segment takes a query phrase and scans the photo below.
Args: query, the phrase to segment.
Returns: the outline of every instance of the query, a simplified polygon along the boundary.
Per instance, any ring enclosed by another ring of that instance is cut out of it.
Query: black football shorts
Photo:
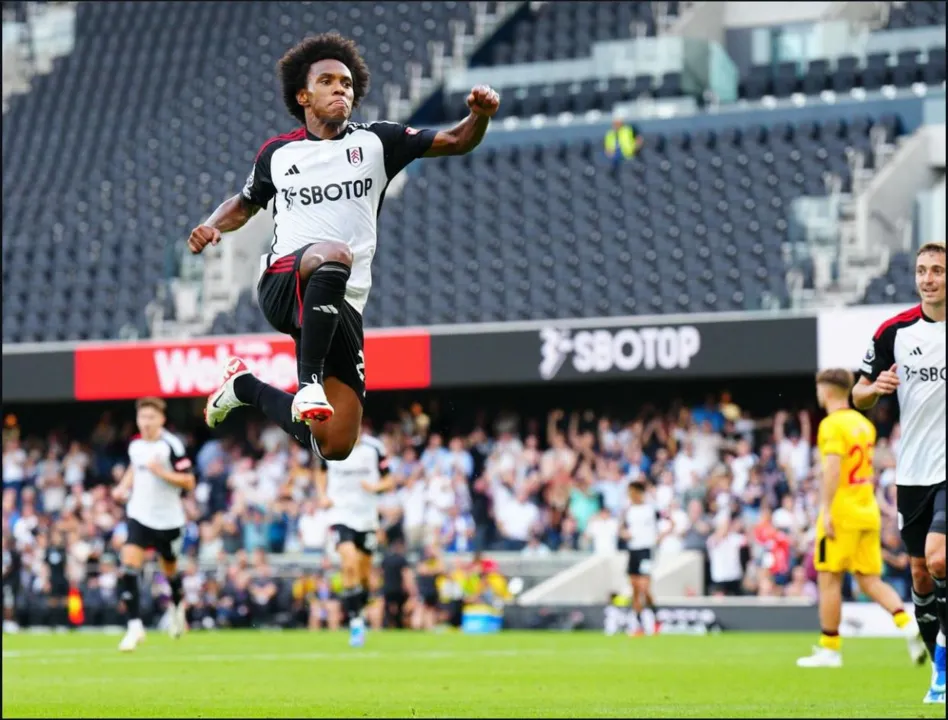
[[[288,255],[272,259],[258,282],[258,302],[265,319],[279,332],[294,337],[298,366],[300,359],[300,336],[303,318],[303,297],[305,290],[301,285],[299,268],[302,257],[309,245]],[[325,361],[324,377],[334,377],[354,390],[360,401],[364,403],[365,393],[365,371],[363,322],[361,314],[345,300],[340,310],[340,318]]]

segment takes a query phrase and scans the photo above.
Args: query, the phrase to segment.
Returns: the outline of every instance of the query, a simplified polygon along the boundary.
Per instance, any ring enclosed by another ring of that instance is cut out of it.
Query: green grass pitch
[[[349,649],[345,634],[293,632],[229,631],[213,633],[193,632],[176,642],[154,631],[135,653],[124,656],[117,651],[118,636],[84,634],[20,635],[3,637],[2,708],[4,717],[602,717],[785,717],[866,717],[945,718],[945,707],[921,704],[929,679],[930,669],[911,666],[902,640],[849,640],[844,643],[845,668],[806,670],[795,668],[796,657],[808,653],[816,634],[608,637],[600,633],[504,633],[490,637],[458,634],[370,633],[365,649]]]

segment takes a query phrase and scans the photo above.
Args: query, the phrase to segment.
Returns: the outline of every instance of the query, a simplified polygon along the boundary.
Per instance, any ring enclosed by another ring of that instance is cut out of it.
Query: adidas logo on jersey
[[[295,164],[285,173],[285,176],[298,175],[300,174],[300,172]]]
[[[919,357],[923,355],[922,351],[920,347],[915,347],[910,353],[911,356],[914,356]]]

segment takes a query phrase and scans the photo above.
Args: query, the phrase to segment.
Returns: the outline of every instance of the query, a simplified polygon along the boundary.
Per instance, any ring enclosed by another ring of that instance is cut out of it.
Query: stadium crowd
[[[418,403],[381,429],[398,489],[380,498],[381,545],[403,547],[417,579],[406,590],[416,598],[436,587],[443,605],[491,592],[492,583],[481,582],[497,570],[480,553],[503,550],[538,556],[569,549],[608,554],[621,547],[620,529],[630,481],[647,479],[650,498],[662,516],[658,555],[690,549],[706,553],[706,582],[709,593],[817,597],[812,553],[818,493],[814,416],[779,411],[766,418],[751,418],[726,393],[698,407],[643,408],[633,420],[599,417],[593,412],[552,411],[543,423],[507,414],[469,433],[444,437]],[[182,538],[186,595],[191,621],[204,626],[287,624],[336,627],[340,621],[332,533],[314,497],[316,462],[278,427],[248,423],[239,437],[212,438],[194,448],[194,436],[183,434],[196,463],[199,486],[185,501],[190,521]],[[15,417],[7,416],[3,433],[2,545],[5,622],[67,624],[69,590],[80,593],[85,624],[118,624],[117,557],[126,533],[123,508],[112,500],[109,489],[124,473],[126,443],[135,430],[105,414],[87,438],[22,437]],[[900,432],[883,405],[875,413],[880,436],[875,455],[878,494],[884,517],[883,537],[886,577],[905,598],[911,589],[907,559],[897,531],[894,498],[894,451]],[[158,575],[143,598],[145,616],[157,620],[168,589]],[[280,557],[311,555],[317,570],[287,567]],[[451,555],[476,551],[477,563],[465,565]],[[425,624],[421,602],[415,602],[415,623]],[[378,582],[381,590],[387,565],[383,561]]]

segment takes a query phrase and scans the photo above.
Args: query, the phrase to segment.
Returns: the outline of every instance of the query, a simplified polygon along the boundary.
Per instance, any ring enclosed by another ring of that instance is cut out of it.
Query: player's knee
[[[943,542],[940,547],[926,548],[926,565],[928,572],[932,577],[943,578],[946,576],[946,567],[945,546]]]
[[[120,556],[120,560],[123,567],[128,567],[138,569],[140,569],[144,563],[144,553],[139,547],[126,545],[122,550]]]
[[[915,592],[921,595],[926,595],[932,592],[934,587],[930,572],[926,564],[922,562],[916,562],[913,557],[911,564],[912,585]]]
[[[319,448],[321,456],[326,460],[333,461],[339,461],[347,459],[354,448],[355,442],[351,442],[345,439],[333,438],[331,437],[319,442]]]
[[[320,448],[324,459],[331,461],[342,461],[349,457],[352,447],[344,447],[338,448],[332,446],[326,449]]]
[[[326,241],[314,245],[305,252],[301,260],[301,272],[309,274],[321,265],[330,262],[339,263],[351,267],[353,263],[353,254],[351,248],[345,243],[333,241]]]
[[[859,587],[866,595],[871,595],[872,593],[882,581],[878,575],[868,575],[857,573],[854,576]]]

